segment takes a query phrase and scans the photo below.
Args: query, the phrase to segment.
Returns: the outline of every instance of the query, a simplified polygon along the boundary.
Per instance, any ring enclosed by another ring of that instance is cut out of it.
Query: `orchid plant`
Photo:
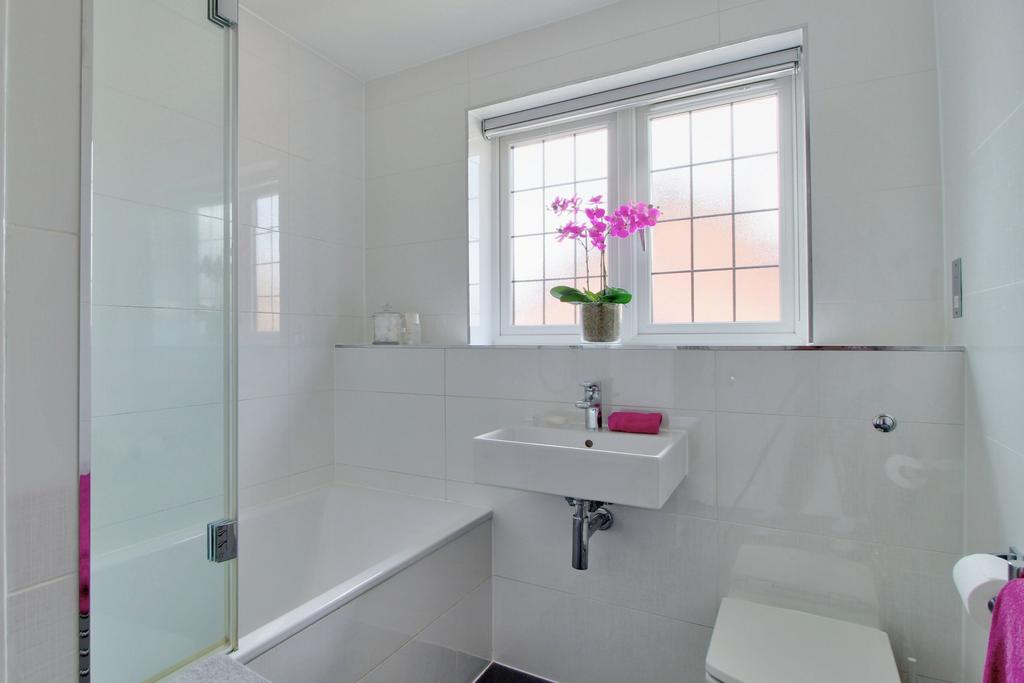
[[[575,195],[567,198],[557,197],[549,207],[555,215],[569,217],[568,221],[558,229],[557,241],[571,240],[583,249],[586,266],[586,277],[589,284],[591,255],[596,249],[599,258],[601,290],[597,292],[566,286],[555,286],[550,291],[552,296],[564,303],[594,303],[627,304],[632,300],[632,294],[625,289],[608,286],[605,254],[609,237],[625,239],[639,232],[642,240],[643,230],[655,226],[661,213],[656,207],[640,202],[632,202],[620,205],[611,215],[601,208],[602,196],[591,197],[585,206],[581,197]],[[585,217],[585,221],[581,220],[580,213]]]

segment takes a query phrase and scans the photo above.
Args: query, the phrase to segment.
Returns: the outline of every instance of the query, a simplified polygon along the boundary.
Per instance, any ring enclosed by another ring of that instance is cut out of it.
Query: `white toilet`
[[[724,598],[721,604],[706,660],[707,683],[899,683],[900,679],[887,635],[878,629],[788,609],[768,606],[735,598]]]

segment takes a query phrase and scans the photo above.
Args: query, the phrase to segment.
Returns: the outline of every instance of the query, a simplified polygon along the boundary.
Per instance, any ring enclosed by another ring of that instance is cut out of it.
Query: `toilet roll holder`
[[[1008,582],[1017,579],[1024,578],[1024,556],[1018,548],[1011,546],[1007,554],[997,554],[996,556],[1007,561],[1008,565]],[[991,613],[994,609],[996,598],[994,597],[988,601],[988,608]]]

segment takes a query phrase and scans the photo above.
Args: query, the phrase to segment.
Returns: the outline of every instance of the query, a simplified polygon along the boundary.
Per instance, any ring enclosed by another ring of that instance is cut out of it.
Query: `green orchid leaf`
[[[584,293],[575,288],[562,285],[551,288],[550,293],[556,299],[564,303],[586,303],[593,300]]]
[[[605,289],[600,293],[599,298],[600,301],[605,303],[622,304],[628,304],[632,299],[632,294],[626,290],[620,288],[610,287]]]

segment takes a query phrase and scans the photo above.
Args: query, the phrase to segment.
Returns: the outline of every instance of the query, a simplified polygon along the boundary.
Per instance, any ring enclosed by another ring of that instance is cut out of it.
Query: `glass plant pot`
[[[580,303],[582,342],[589,345],[597,345],[601,344],[610,345],[620,343],[621,317],[622,304],[602,303]]]

